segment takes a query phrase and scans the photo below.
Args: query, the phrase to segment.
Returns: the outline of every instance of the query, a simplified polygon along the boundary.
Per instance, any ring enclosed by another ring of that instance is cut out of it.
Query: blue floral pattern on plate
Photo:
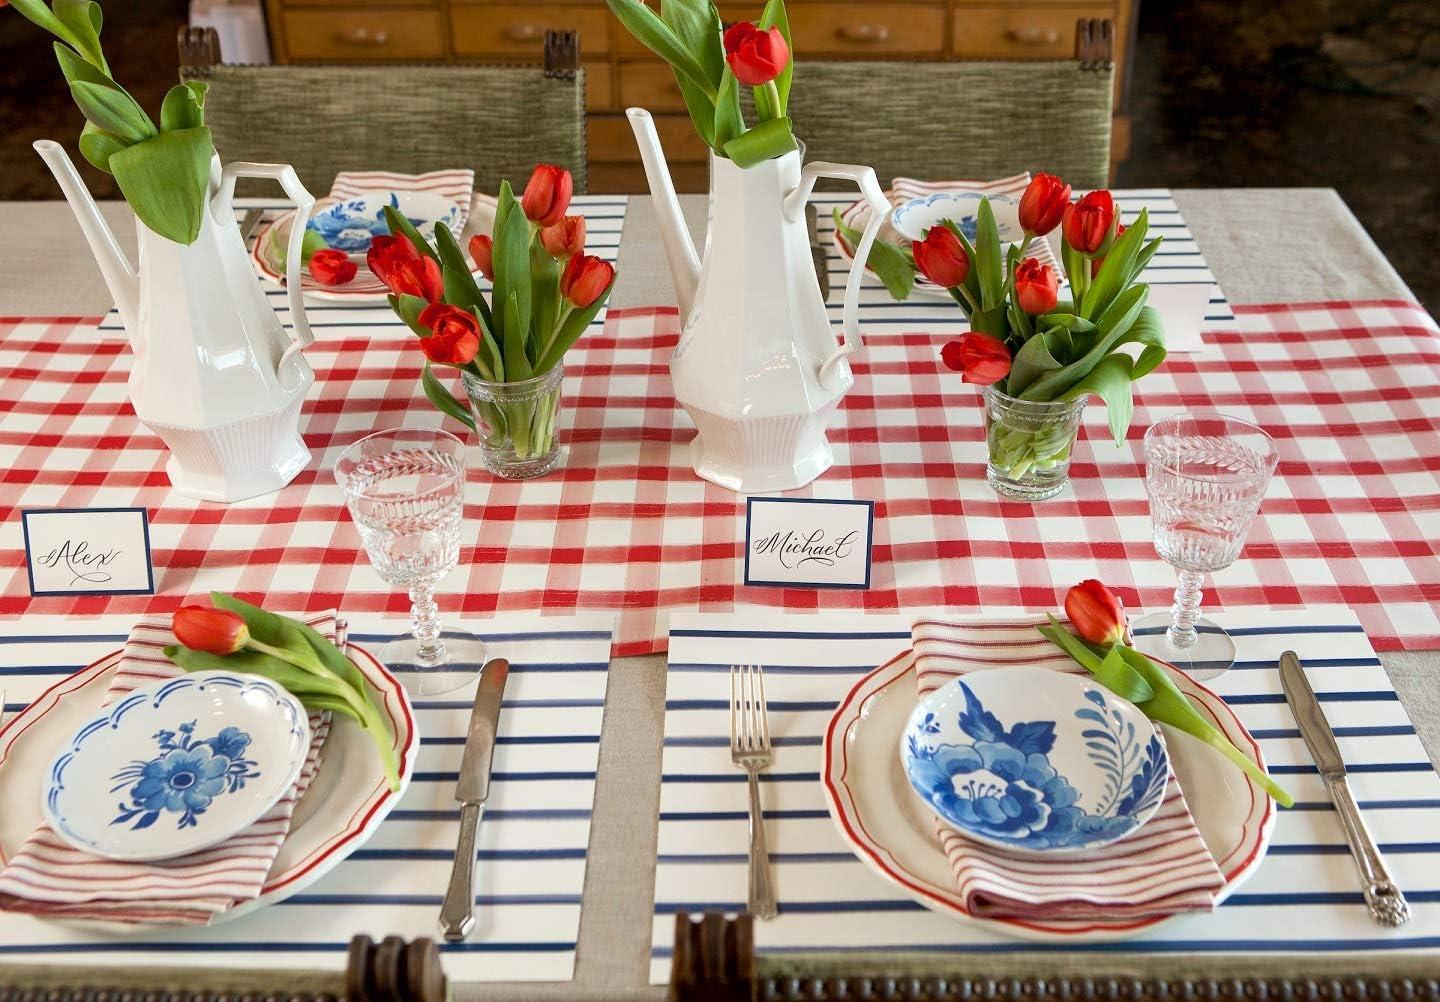
[[[383,210],[386,205],[397,210],[401,209],[400,197],[396,192],[389,192],[387,197],[381,193],[340,201],[316,212],[306,226],[319,233],[329,247],[349,253],[363,253],[367,251],[373,238],[390,232]],[[432,236],[434,227],[442,223],[453,227],[459,212],[459,207],[444,200],[449,210],[440,216],[406,214],[406,219],[427,237]]]
[[[194,827],[215,797],[243,789],[247,780],[259,779],[261,775],[256,762],[244,756],[252,740],[248,733],[235,727],[224,727],[214,738],[195,739],[196,720],[179,724],[177,730],[160,729],[154,735],[160,754],[148,761],[135,760],[111,776],[118,783],[111,792],[130,786],[128,804],[122,802],[112,825],[131,823],[131,829],[148,828],[165,812],[178,813],[177,828]]]
[[[892,225],[901,236],[909,240],[919,239],[925,231],[947,219],[955,223],[968,240],[975,241],[978,227],[977,212],[982,196],[989,199],[996,220],[998,237],[1003,244],[1019,243],[1024,234],[1019,225],[1018,203],[1009,196],[968,191],[944,191],[911,199],[896,207],[892,215]]]
[[[1057,752],[1057,720],[1020,720],[1006,727],[964,680],[955,681],[965,703],[949,723],[922,706],[906,731],[901,754],[910,784],[939,816],[963,833],[992,844],[1031,851],[1072,850],[1111,843],[1135,830],[1154,813],[1163,799],[1169,776],[1167,752],[1155,729],[1132,706],[1090,684],[1080,694],[1085,704],[1073,708],[1066,746]],[[1080,742],[1089,767],[1083,779],[1076,779],[1072,767]]]

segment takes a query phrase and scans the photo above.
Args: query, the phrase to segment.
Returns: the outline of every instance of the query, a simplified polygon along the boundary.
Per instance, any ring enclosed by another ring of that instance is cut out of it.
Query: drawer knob
[[[1006,37],[1019,44],[1031,46],[1040,46],[1053,45],[1059,41],[1059,33],[1057,29],[1050,27],[1027,26],[1007,30]]]
[[[363,27],[355,27],[337,33],[337,38],[342,42],[354,45],[372,47],[382,47],[388,43],[388,34],[384,29],[373,31]]]
[[[838,37],[846,41],[863,44],[872,44],[883,43],[889,39],[890,30],[887,24],[861,24],[840,25],[836,30]]]
[[[504,29],[505,36],[512,41],[519,42],[530,42],[542,37],[545,29],[535,24],[511,24]]]

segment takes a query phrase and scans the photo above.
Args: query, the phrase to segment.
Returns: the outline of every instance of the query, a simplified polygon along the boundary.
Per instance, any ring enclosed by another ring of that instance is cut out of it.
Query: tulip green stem
[[[318,660],[283,648],[265,644],[250,635],[244,645],[247,649],[268,655],[334,684],[338,695],[354,710],[361,724],[366,730],[370,730],[373,722],[378,720],[378,714],[372,704],[362,694],[357,692],[342,679]]]

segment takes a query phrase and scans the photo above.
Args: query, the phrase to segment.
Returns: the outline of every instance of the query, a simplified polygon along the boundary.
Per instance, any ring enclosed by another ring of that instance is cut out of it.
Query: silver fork
[[[4,690],[0,690],[0,729],[3,729],[8,720],[9,716],[6,710],[6,694]]]
[[[746,771],[749,791],[749,911],[756,919],[770,919],[777,915],[777,906],[764,823],[758,779],[759,772],[772,764],[774,758],[768,724],[763,671],[760,665],[731,666],[730,740],[733,763]]]

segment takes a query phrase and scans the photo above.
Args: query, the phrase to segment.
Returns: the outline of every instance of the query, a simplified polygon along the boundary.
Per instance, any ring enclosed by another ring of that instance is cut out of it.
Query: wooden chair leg
[[[680,912],[676,915],[675,935],[669,998],[674,1002],[754,1002],[757,988],[752,919],[747,913],[728,919],[719,912],[708,912],[697,922],[692,921],[688,913]]]
[[[206,68],[221,64],[220,44],[218,34],[213,27],[196,28],[181,26],[177,33],[177,42],[179,65],[183,68]]]
[[[569,79],[574,79],[580,67],[580,51],[578,33],[574,31],[561,31],[547,30],[544,37],[543,64],[545,76]]]
[[[1094,18],[1082,18],[1077,20],[1076,28],[1075,57],[1081,64],[1083,70],[1110,69],[1113,65],[1115,43],[1114,38],[1114,24],[1110,19]]]

